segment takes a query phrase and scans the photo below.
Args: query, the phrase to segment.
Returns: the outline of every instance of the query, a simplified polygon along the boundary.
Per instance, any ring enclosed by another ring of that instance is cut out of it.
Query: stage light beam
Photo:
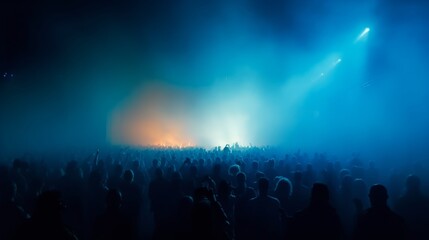
[[[367,37],[371,29],[368,27],[367,26],[357,38],[355,41],[355,43],[361,40],[362,40]]]
[[[342,59],[340,58],[339,58],[334,62],[334,66],[338,65],[341,61],[342,63]]]

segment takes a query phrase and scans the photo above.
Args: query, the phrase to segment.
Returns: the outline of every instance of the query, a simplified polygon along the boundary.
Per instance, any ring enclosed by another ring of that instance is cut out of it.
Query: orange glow
[[[115,144],[124,144],[144,146],[177,147],[188,147],[196,145],[191,137],[186,134],[186,127],[182,109],[186,104],[186,99],[181,95],[172,89],[165,86],[153,85],[143,87],[139,92],[127,102],[125,102],[123,106],[119,106],[112,114],[109,131],[110,135],[110,140]]]

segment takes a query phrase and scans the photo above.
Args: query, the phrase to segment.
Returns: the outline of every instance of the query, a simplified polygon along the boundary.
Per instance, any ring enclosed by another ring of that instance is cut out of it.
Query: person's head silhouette
[[[269,181],[267,178],[263,177],[262,177],[258,180],[258,184],[259,194],[261,196],[266,196],[268,195]]]
[[[239,186],[244,186],[246,183],[246,174],[242,172],[241,172],[237,174],[236,177],[237,182]]]
[[[322,183],[314,183],[312,188],[311,195],[311,204],[314,205],[328,205],[329,203],[329,191],[328,186]]]
[[[129,169],[125,171],[123,175],[123,178],[126,183],[132,183],[134,179],[134,174],[132,170]]]
[[[292,185],[289,179],[285,178],[281,178],[277,183],[274,191],[279,194],[285,194],[287,196],[291,196],[292,194]]]
[[[379,184],[376,184],[372,186],[369,193],[369,197],[371,204],[372,207],[382,207],[387,206],[387,202],[388,196],[387,190],[384,186]]]
[[[406,189],[408,193],[419,193],[420,191],[420,178],[417,176],[413,175],[409,175],[406,180]]]

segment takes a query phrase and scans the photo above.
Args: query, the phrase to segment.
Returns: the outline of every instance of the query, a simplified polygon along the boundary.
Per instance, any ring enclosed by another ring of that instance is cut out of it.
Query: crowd
[[[426,186],[422,168],[393,170],[384,168],[375,161],[366,161],[357,155],[345,160],[337,160],[323,153],[317,153],[312,156],[302,152],[284,153],[277,149],[268,147],[243,147],[228,145],[210,150],[198,148],[111,148],[93,153],[74,153],[70,155],[40,156],[28,154],[18,158],[4,158],[0,167],[0,239],[82,239],[86,240],[123,239],[292,239],[429,239],[429,200],[422,189]]]

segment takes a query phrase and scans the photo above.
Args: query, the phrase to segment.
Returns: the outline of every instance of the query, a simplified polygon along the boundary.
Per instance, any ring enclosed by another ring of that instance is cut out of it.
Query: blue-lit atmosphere
[[[115,0],[111,1],[91,0],[4,0],[0,5],[0,239],[121,239],[199,239],[218,240],[279,239],[429,239],[429,182],[427,178],[429,166],[429,0]]]
[[[404,156],[426,157],[429,127],[428,88],[426,6],[425,1],[305,1],[257,1],[146,1],[99,6],[99,3],[71,3],[64,8],[58,3],[43,11],[36,11],[43,6],[31,6],[36,9],[31,16],[17,3],[11,3],[10,9],[18,9],[17,14],[8,13],[2,17],[11,21],[3,21],[1,100],[1,149],[13,152],[18,145],[30,150],[46,149],[54,144],[58,147],[109,144],[197,146],[211,147],[236,142],[242,145],[271,145],[320,150],[339,149],[349,152],[381,152],[386,155],[396,151]]]

